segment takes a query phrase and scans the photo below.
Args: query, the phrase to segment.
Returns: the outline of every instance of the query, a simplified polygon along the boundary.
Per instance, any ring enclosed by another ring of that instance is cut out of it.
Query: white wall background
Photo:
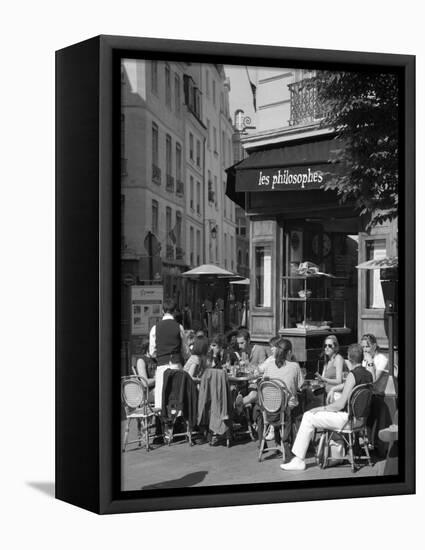
[[[424,148],[424,70],[423,21],[419,2],[389,0],[385,3],[360,0],[348,3],[330,0],[295,2],[252,1],[244,0],[223,3],[191,1],[163,2],[76,0],[72,2],[40,0],[36,2],[24,1],[17,3],[6,2],[2,10],[1,25],[1,168],[0,232],[2,261],[1,278],[1,433],[2,439],[0,501],[3,509],[0,536],[3,548],[116,548],[143,546],[147,536],[151,548],[168,546],[172,536],[174,549],[241,545],[253,548],[275,539],[276,547],[355,548],[362,544],[371,547],[398,548],[422,535],[424,496],[424,399],[418,400],[418,496],[412,496],[201,510],[99,517],[53,499],[51,495],[54,472],[54,73],[54,50],[99,34],[110,34],[264,44],[287,46],[416,54],[418,74],[418,182],[417,205],[424,204],[422,152]],[[12,376],[23,376],[24,389],[19,400],[14,399],[11,388]],[[418,243],[424,233],[424,217],[418,206]],[[418,360],[417,387],[424,388],[423,365]],[[423,285],[418,291],[419,307],[423,305]],[[423,255],[418,251],[418,267],[422,267]],[[354,535],[353,525],[359,525],[359,535]],[[275,535],[278,527],[284,529],[281,536]]]

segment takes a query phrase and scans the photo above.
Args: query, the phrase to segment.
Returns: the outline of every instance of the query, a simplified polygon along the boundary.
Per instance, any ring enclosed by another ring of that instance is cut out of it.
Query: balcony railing
[[[215,202],[215,195],[214,191],[210,190],[208,192],[208,202],[213,203]]]
[[[184,184],[182,181],[178,180],[176,182],[176,194],[179,196],[183,196],[184,194]]]
[[[174,259],[174,246],[170,244],[167,244],[166,247],[166,259],[170,260]]]
[[[313,77],[295,82],[288,85],[291,95],[291,111],[289,125],[293,126],[311,123],[320,120],[325,114],[325,109],[323,104],[319,101],[317,91],[316,78]]]
[[[170,192],[174,192],[174,177],[169,174],[167,174],[166,177],[166,190]]]
[[[159,167],[154,164],[152,164],[152,181],[155,183],[160,184],[161,182],[161,171]]]

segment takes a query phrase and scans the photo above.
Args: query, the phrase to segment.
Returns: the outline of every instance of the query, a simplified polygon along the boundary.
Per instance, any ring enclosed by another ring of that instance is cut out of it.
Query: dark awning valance
[[[336,173],[339,167],[335,161],[337,151],[342,145],[335,139],[323,139],[303,143],[283,145],[273,148],[253,152],[249,157],[228,169],[228,196],[239,204],[244,201],[238,195],[247,192],[260,192],[320,189],[326,181]]]

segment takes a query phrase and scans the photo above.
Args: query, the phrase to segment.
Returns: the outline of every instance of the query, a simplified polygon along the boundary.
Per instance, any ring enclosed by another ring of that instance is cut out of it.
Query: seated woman
[[[186,362],[184,366],[184,370],[188,372],[192,378],[200,378],[204,371],[206,367],[208,346],[208,341],[205,337],[201,336],[196,336],[194,340],[192,347],[191,354]]]
[[[290,411],[298,405],[298,394],[304,382],[304,378],[299,364],[293,360],[292,345],[290,341],[282,338],[277,343],[275,355],[273,362],[267,362],[264,372],[263,379],[280,380],[285,384],[291,395],[288,404],[287,414],[290,415]],[[274,439],[274,430],[272,425],[266,439]],[[290,426],[290,418],[286,424],[288,430],[286,436],[289,434]]]
[[[348,350],[348,357],[354,368],[349,373],[343,387],[341,397],[332,403],[327,405],[310,410],[304,413],[292,450],[294,457],[289,463],[279,465],[284,470],[304,470],[306,467],[305,458],[312,437],[316,429],[342,430],[348,419],[348,413],[346,409],[349,395],[355,386],[366,383],[372,383],[372,375],[362,366],[363,354],[363,350],[359,344],[352,344]]]
[[[213,368],[222,369],[226,362],[226,356],[224,346],[224,340],[221,335],[217,335],[212,338],[210,343],[209,350],[207,356],[207,368]]]
[[[379,349],[375,335],[369,333],[363,335],[361,339],[361,344],[364,354],[363,365],[372,375],[374,383],[374,391],[378,394],[385,394],[385,391],[388,380],[389,374],[388,359]]]
[[[326,384],[325,388],[327,395],[333,386],[340,385],[343,381],[343,374],[345,362],[343,357],[339,352],[339,343],[335,335],[330,335],[325,338],[323,352],[324,354],[325,362],[322,374],[316,374],[316,378],[317,380]]]
[[[259,376],[263,376],[268,366],[276,366],[276,361],[275,363],[276,355],[281,347],[285,351],[288,341],[279,336],[275,336],[269,340],[269,344],[271,355],[267,357],[267,359],[255,368],[252,374],[252,378],[258,378]],[[253,404],[257,402],[257,396],[258,394],[256,384],[251,384],[249,393],[244,397],[240,394],[237,396],[235,405],[239,409],[248,404]]]
[[[135,364],[132,368],[134,375],[142,377],[147,381],[150,388],[155,385],[155,378],[156,362],[150,357],[149,352],[149,340],[142,341],[140,352],[142,353],[138,357]]]

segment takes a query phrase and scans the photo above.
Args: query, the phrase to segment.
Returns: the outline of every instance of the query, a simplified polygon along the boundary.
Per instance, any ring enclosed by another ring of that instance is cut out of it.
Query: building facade
[[[280,334],[292,341],[296,357],[312,365],[317,361],[323,339],[330,333],[334,333],[343,345],[356,341],[365,332],[374,332],[381,347],[388,348],[388,328],[378,270],[366,272],[355,268],[363,261],[397,254],[397,221],[377,227],[370,231],[366,230],[367,220],[360,216],[354,205],[348,202],[341,206],[335,191],[324,191],[321,184],[342,168],[335,162],[335,149],[344,145],[337,142],[333,130],[319,126],[324,111],[318,101],[313,71],[265,68],[249,71],[256,90],[256,130],[241,138],[248,157],[229,171],[228,195],[245,210],[250,222],[250,328],[253,340],[265,343],[272,335]]]
[[[193,311],[196,319],[196,308],[201,298],[197,285],[180,277],[181,273],[204,263],[213,263],[234,271],[236,266],[235,206],[225,194],[225,169],[233,163],[231,142],[232,130],[228,104],[229,85],[222,66],[151,60],[123,59],[121,70],[121,245],[122,280],[128,285],[163,284],[164,296],[173,296],[181,309],[187,304]],[[122,311],[124,337],[128,339],[129,335],[126,311]]]

